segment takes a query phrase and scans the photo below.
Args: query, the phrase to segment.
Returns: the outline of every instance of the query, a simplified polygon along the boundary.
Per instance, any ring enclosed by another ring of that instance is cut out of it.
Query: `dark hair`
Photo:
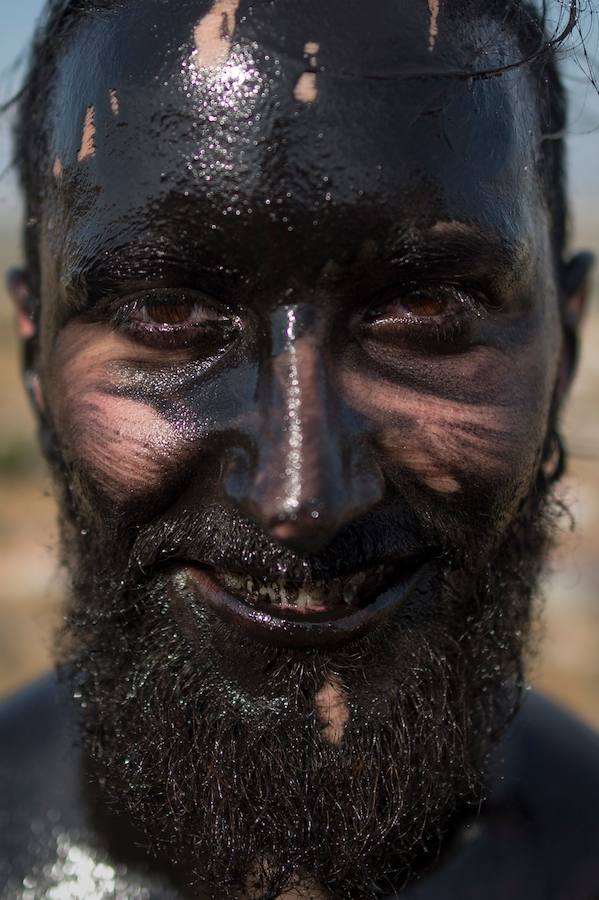
[[[494,76],[511,68],[527,65],[536,78],[543,135],[541,150],[542,171],[548,207],[552,218],[552,234],[557,267],[563,259],[567,235],[567,212],[564,163],[564,134],[566,126],[566,103],[557,60],[558,49],[578,26],[580,8],[577,0],[566,0],[566,22],[552,37],[545,31],[545,0],[540,14],[529,0],[486,0],[485,12],[500,17],[506,28],[517,35],[522,58],[498,68],[446,73],[439,76],[475,79]],[[35,294],[39,292],[38,251],[38,229],[48,157],[44,99],[47,95],[64,40],[83,19],[114,8],[125,0],[48,0],[44,15],[34,37],[23,87],[16,98],[17,118],[15,129],[15,158],[26,209],[24,248]],[[465,7],[475,8],[477,4],[471,0],[460,0]]]

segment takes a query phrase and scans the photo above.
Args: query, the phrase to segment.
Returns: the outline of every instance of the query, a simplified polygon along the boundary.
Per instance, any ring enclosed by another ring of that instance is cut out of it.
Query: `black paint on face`
[[[64,48],[48,115],[52,148],[42,228],[41,382],[65,490],[65,537],[80,607],[73,612],[90,669],[89,706],[114,744],[127,740],[127,759],[151,719],[157,760],[165,759],[167,721],[182,764],[203,753],[190,703],[202,712],[206,736],[232,743],[221,781],[231,793],[252,735],[269,734],[265,754],[282,764],[289,735],[289,758],[314,776],[303,795],[293,778],[281,806],[282,783],[267,798],[255,759],[245,784],[248,821],[264,808],[268,843],[249,831],[225,832],[228,811],[207,804],[203,836],[192,830],[189,806],[167,823],[187,858],[194,839],[200,857],[218,824],[224,847],[237,847],[235,871],[230,871],[212,842],[213,863],[200,866],[216,882],[242,878],[265,861],[278,887],[297,871],[309,871],[344,896],[372,892],[371,878],[406,874],[424,818],[435,834],[459,798],[472,797],[487,749],[507,714],[501,685],[517,681],[536,565],[545,545],[540,516],[539,469],[550,425],[561,338],[547,214],[537,165],[540,131],[534,89],[525,72],[476,83],[430,77],[431,69],[463,67],[490,44],[499,59],[516,53],[513,39],[484,13],[465,21],[443,4],[432,34],[428,4],[330,4],[324,22],[320,3],[253,6],[231,0],[208,3],[135,1],[83,23]],[[188,577],[190,564],[257,580],[266,594],[277,579],[312,586],[408,559],[420,572],[417,590],[368,626],[372,633],[338,649],[274,651],[253,640],[256,634],[215,618]],[[339,772],[337,802],[348,796],[349,772],[371,738],[378,748],[361,786],[364,817],[326,830],[316,774],[324,763]],[[439,802],[425,802],[401,841],[409,820],[389,811],[419,793],[405,771],[390,783],[381,808],[370,804],[377,776],[405,765],[410,740]],[[342,707],[338,724],[324,730],[318,698],[330,689]],[[189,801],[194,809],[216,787],[205,774],[199,770]],[[175,690],[181,692],[181,718],[171,721],[159,704]],[[320,840],[289,830],[291,814],[323,830]],[[118,748],[111,779],[128,781],[130,770]],[[129,793],[151,823],[152,816],[132,775]],[[415,736],[424,720],[439,723],[417,749]],[[118,695],[131,725],[104,704]],[[157,762],[155,797],[165,775]],[[108,664],[104,648],[119,646]]]

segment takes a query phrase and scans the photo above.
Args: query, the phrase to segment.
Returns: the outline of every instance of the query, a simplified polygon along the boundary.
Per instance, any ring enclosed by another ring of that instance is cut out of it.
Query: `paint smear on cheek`
[[[333,745],[339,745],[343,739],[346,727],[350,716],[346,692],[337,676],[331,674],[325,681],[315,696],[315,711],[317,719],[322,726],[320,734],[322,739]]]
[[[93,391],[87,393],[70,407],[63,419],[70,453],[80,461],[93,479],[105,492],[119,500],[126,494],[159,490],[173,473],[173,469],[185,454],[186,447],[180,447],[180,440],[170,425],[154,410],[142,402]]]
[[[379,444],[390,461],[409,470],[430,489],[443,494],[455,494],[467,485],[473,471],[484,477],[494,478],[512,472],[515,455],[522,462],[530,448],[525,417],[509,406],[458,402],[423,394],[413,390],[350,374],[346,379],[349,400],[356,408],[370,417],[375,414],[390,423],[382,426],[379,435]]]
[[[199,21],[194,30],[194,42],[199,58],[199,65],[203,67],[222,65],[228,59],[236,23],[236,15],[240,0],[216,0],[209,12]]]
[[[51,400],[56,425],[63,436],[67,453],[79,462],[97,484],[117,500],[123,499],[123,492],[151,491],[159,489],[191,452],[192,442],[183,436],[150,405],[140,400],[114,395],[111,391],[114,379],[106,375],[109,368],[122,354],[122,346],[112,332],[98,338],[86,326],[64,331],[57,342],[53,363],[56,373]]]
[[[94,106],[89,106],[86,110],[83,127],[80,147],[77,158],[80,163],[95,155],[95,110]]]

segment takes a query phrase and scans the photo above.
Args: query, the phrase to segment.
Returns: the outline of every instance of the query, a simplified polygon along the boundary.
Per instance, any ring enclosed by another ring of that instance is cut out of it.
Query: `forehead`
[[[534,93],[524,72],[486,80],[439,77],[439,73],[500,62],[517,54],[515,40],[484,14],[469,19],[452,14],[449,4],[414,0],[410,3],[368,2],[275,2],[253,4],[239,0],[182,0],[174,5],[160,0],[136,0],[83,22],[67,44],[61,58],[49,115],[51,142],[51,210],[58,212],[80,254],[98,252],[104,243],[174,236],[183,243],[200,240],[216,254],[227,236],[236,253],[276,250],[330,256],[343,231],[349,245],[368,236],[374,240],[447,221],[474,222],[516,241],[525,240],[541,201],[536,160],[540,139]]]

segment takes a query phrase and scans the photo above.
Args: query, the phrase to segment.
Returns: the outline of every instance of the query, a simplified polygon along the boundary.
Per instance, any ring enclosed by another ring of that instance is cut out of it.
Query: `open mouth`
[[[207,606],[222,619],[238,628],[246,635],[262,642],[284,646],[311,648],[332,645],[356,639],[383,623],[407,597],[421,577],[429,560],[422,557],[410,557],[398,563],[380,565],[343,576],[326,579],[296,581],[286,578],[268,578],[257,575],[186,563],[177,566],[170,580],[172,598],[178,608],[185,603],[185,619],[189,624],[189,614],[197,610],[199,604]]]
[[[284,579],[270,580],[244,576],[221,570],[213,570],[213,578],[226,590],[255,607],[266,607],[274,614],[285,615],[293,612],[305,617],[317,614],[323,614],[336,617],[349,614],[354,610],[365,605],[379,593],[394,574],[393,567],[381,565],[346,577],[295,582]]]

